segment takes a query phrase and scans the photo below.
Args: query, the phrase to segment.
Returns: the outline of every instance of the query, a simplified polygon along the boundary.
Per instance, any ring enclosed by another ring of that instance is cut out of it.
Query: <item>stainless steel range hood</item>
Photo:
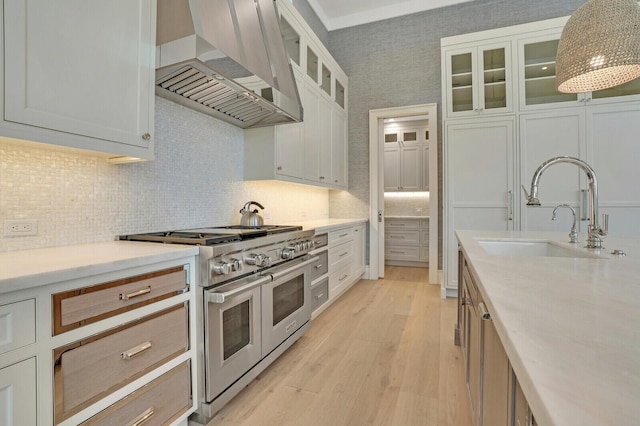
[[[280,29],[279,18],[274,0],[158,0],[157,10],[158,14],[157,26],[158,66],[156,70],[156,94],[183,105],[213,116],[242,128],[258,127],[302,121],[302,108],[292,69],[284,45]]]

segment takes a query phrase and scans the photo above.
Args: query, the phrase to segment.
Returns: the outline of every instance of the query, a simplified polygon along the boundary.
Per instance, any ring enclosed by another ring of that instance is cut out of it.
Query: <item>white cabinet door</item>
[[[399,191],[400,187],[400,146],[389,148],[385,148],[384,151],[384,191],[387,192]]]
[[[346,114],[339,109],[333,108],[332,113],[332,119],[331,154],[332,158],[331,160],[333,184],[337,187],[348,188],[348,162],[347,125]]]
[[[365,267],[365,246],[366,242],[365,229],[366,229],[364,224],[360,224],[354,227],[354,249],[353,253],[354,271],[354,276],[359,276],[364,273]]]
[[[43,0],[4,0],[4,119],[8,128],[23,133],[13,133],[15,137],[111,153],[153,158],[153,150],[155,39],[155,3],[151,0],[117,0],[108,2],[73,0],[54,2]],[[11,123],[30,126],[26,128]]]
[[[421,171],[422,161],[421,157],[422,151],[420,146],[406,146],[401,148],[400,153],[401,153],[400,158],[401,163],[400,166],[400,189],[403,191],[419,191],[420,189],[422,177]]]
[[[332,133],[332,106],[330,101],[326,100],[324,96],[320,96],[319,101],[319,112],[318,116],[319,126],[319,137],[318,141],[319,145],[319,154],[317,158],[319,161],[319,173],[318,177],[320,182],[329,185],[333,185],[334,181],[332,173]]]
[[[513,119],[491,120],[472,120],[465,123],[447,125],[445,144],[445,184],[444,262],[445,266],[444,275],[446,288],[457,289],[457,241],[454,230],[461,229],[508,230],[518,229],[518,192],[516,192],[514,134],[515,123]]]
[[[523,186],[529,191],[534,172],[544,161],[557,156],[570,156],[583,159],[586,152],[585,119],[584,108],[575,108],[568,110],[561,110],[551,113],[524,114],[520,116],[520,178]],[[563,210],[558,212],[557,221],[552,221],[552,211],[558,204],[568,204],[576,210],[578,217],[588,212],[581,212],[581,189],[585,189],[585,181],[584,173],[574,165],[561,163],[553,166],[546,170],[539,181],[539,191],[540,207],[526,207],[524,198],[521,208],[521,229],[532,231],[556,231],[569,232],[572,222],[571,212]]]
[[[5,426],[28,426],[37,424],[36,358],[31,358],[0,369],[0,425]]]
[[[422,153],[422,168],[421,172],[422,176],[421,181],[421,191],[429,191],[429,146],[426,145],[421,147]]]
[[[303,103],[304,115],[304,178],[307,180],[318,182],[320,181],[320,132],[319,122],[320,104],[320,96],[319,89],[312,84],[305,84],[303,89],[304,93],[304,99]]]
[[[446,114],[448,118],[512,112],[513,108],[512,95],[514,84],[512,80],[511,47],[511,41],[505,41],[485,45],[454,49],[443,48],[444,84],[446,102]]]
[[[588,147],[587,162],[594,168],[598,181],[598,189],[600,214],[609,213],[609,233],[627,236],[640,236],[640,169],[638,161],[640,157],[640,102],[624,104],[592,107],[587,109],[587,143]]]

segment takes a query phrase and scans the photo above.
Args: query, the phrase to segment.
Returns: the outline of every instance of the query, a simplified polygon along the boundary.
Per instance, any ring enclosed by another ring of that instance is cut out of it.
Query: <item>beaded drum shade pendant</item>
[[[640,77],[640,6],[636,0],[590,0],[579,8],[570,18],[564,28],[559,42],[556,60],[556,89],[564,93],[579,93],[604,89],[619,85]]]

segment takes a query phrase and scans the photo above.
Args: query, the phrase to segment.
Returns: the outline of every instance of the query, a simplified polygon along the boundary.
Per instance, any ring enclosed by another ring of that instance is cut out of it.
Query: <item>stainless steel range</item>
[[[319,259],[307,253],[325,243],[315,243],[313,231],[303,231],[301,227],[265,225],[257,227],[228,226],[120,236],[125,240],[200,245],[197,277],[200,287],[198,294],[198,333],[199,378],[200,407],[191,419],[205,424],[231,399],[292,344],[310,327],[311,311],[310,275],[312,266]]]

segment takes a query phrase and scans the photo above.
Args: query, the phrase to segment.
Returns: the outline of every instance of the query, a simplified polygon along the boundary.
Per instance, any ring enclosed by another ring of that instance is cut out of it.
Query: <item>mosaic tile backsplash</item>
[[[243,182],[244,159],[243,130],[160,98],[156,98],[156,161],[116,165],[108,164],[101,155],[32,144],[28,145],[7,141],[0,141],[0,221],[11,219],[38,219],[38,235],[23,237],[5,237],[0,227],[0,251],[7,251],[114,240],[118,234],[240,223],[239,211],[246,201],[256,200],[265,206],[265,223],[287,224],[299,221],[325,218],[329,216],[328,190],[278,182]]]

